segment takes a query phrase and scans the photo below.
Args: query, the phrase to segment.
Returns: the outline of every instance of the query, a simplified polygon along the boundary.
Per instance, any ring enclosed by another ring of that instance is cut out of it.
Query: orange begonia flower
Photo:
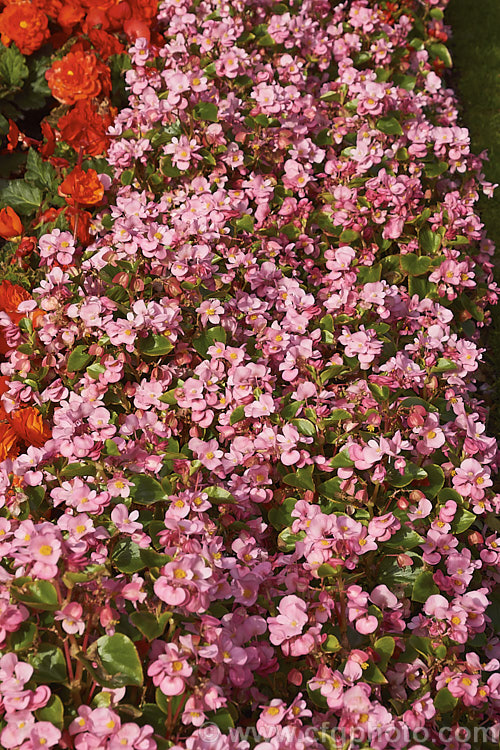
[[[0,461],[10,458],[16,457],[18,454],[17,435],[13,428],[8,424],[2,422],[0,425]]]
[[[81,100],[97,97],[101,92],[105,94],[109,93],[110,87],[110,72],[108,67],[98,60],[94,52],[77,49],[71,51],[60,60],[55,62],[45,75],[53,96],[62,103],[71,105]]]
[[[0,33],[2,43],[7,46],[13,41],[23,55],[29,55],[40,48],[44,42],[50,35],[47,15],[32,2],[17,2],[8,5],[0,15]]]
[[[6,312],[14,323],[18,323],[24,317],[24,314],[17,311],[18,305],[24,301],[32,298],[28,291],[22,287],[7,280],[5,280],[0,283],[0,311]]]
[[[104,193],[104,186],[100,181],[96,171],[92,169],[85,171],[80,167],[77,166],[68,174],[58,189],[58,193],[63,197],[70,206],[81,205],[96,205],[102,200]]]
[[[14,210],[9,206],[0,210],[0,237],[8,240],[21,235],[23,231],[23,226],[20,218]]]
[[[58,122],[58,126],[62,139],[77,151],[81,148],[85,154],[94,156],[103,153],[109,144],[109,138],[107,134],[107,129],[112,122],[111,114],[107,112],[101,116],[89,100],[77,102],[74,108],[60,118]]]
[[[8,416],[8,420],[16,435],[20,439],[28,445],[39,447],[43,446],[45,442],[51,438],[51,431],[49,427],[38,410],[34,407],[28,406],[11,412]]]

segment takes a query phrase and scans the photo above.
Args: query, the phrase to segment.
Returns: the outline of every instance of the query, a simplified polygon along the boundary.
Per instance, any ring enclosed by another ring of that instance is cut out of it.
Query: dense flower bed
[[[31,293],[2,285],[3,373],[0,602],[2,747],[23,748],[240,750],[300,748],[494,748],[500,720],[498,613],[498,513],[500,498],[492,488],[498,447],[485,433],[486,412],[474,377],[483,351],[477,340],[498,292],[492,280],[493,249],[473,208],[480,190],[491,195],[465,129],[458,126],[456,100],[442,79],[448,58],[442,2],[364,3],[164,0],[157,15],[165,39],[138,38],[130,50],[129,103],[110,126],[107,170],[80,162],[59,174],[58,193],[67,208],[88,214],[87,236],[78,237],[78,225],[37,226],[39,241],[29,254],[32,271],[41,268]],[[7,207],[0,227],[16,249],[22,223]],[[61,75],[60,96],[73,97],[70,82]]]

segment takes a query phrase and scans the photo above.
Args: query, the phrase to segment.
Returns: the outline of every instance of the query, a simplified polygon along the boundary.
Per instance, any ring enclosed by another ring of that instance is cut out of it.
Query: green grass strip
[[[485,178],[493,183],[500,183],[500,0],[451,0],[445,15],[445,23],[451,26],[452,36],[450,47],[454,64],[454,75],[453,86],[458,95],[462,108],[462,124],[470,130],[473,153],[488,150],[489,161],[484,164]],[[486,359],[493,371],[493,378],[496,382],[495,390],[491,395],[492,400],[489,430],[499,436],[500,430],[500,305],[493,309],[493,323],[488,331],[484,342],[488,349]],[[492,199],[481,197],[478,206],[480,216],[486,227],[488,236],[495,243],[497,250],[497,259],[500,258],[500,186]],[[497,280],[500,280],[500,272],[497,271]]]

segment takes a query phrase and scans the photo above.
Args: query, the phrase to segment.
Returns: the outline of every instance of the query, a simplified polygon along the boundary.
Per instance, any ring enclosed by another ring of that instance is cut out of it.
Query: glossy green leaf
[[[431,571],[422,571],[418,576],[413,584],[412,595],[411,597],[413,601],[425,603],[430,596],[439,593],[439,588],[435,583],[433,579],[433,575]]]
[[[166,494],[160,483],[151,476],[143,474],[138,474],[133,481],[133,486],[131,489],[131,496],[134,502],[144,505],[150,505],[162,500],[166,500]]]
[[[66,660],[63,653],[60,648],[50,644],[41,644],[36,652],[28,656],[28,661],[33,667],[36,680],[40,683],[50,683],[54,682],[58,683],[67,682]]]
[[[288,474],[283,477],[283,482],[288,485],[296,488],[314,491],[315,486],[313,479],[314,465],[310,465],[296,470],[296,472]]]
[[[167,355],[173,348],[173,343],[165,336],[157,334],[150,334],[145,338],[138,339],[137,348],[143,354],[150,357],[157,357]]]
[[[150,612],[143,612],[137,611],[130,614],[130,619],[134,626],[150,641],[151,641],[162,636],[169,621],[171,620],[172,614],[168,612],[160,614],[158,617],[154,614]]]
[[[67,366],[68,372],[78,372],[85,368],[93,358],[88,352],[88,347],[84,345],[77,345],[72,351],[68,359]]]
[[[47,704],[43,707],[35,711],[35,714],[38,721],[47,721],[54,725],[59,729],[63,729],[64,723],[64,706],[58,695],[52,694]]]
[[[143,683],[143,673],[141,663],[136,648],[133,643],[128,637],[121,633],[116,633],[113,635],[106,635],[99,638],[96,643],[97,653],[100,659],[103,669],[114,678],[113,681],[123,686],[130,685],[141,686]]]
[[[20,578],[12,580],[11,589],[11,595],[18,601],[33,609],[52,611],[58,609],[59,605],[57,591],[51,582],[47,580],[32,580],[29,578]]]

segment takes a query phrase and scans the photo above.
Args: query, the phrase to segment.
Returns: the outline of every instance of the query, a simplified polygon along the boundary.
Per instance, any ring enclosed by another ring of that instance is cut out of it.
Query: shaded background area
[[[445,15],[445,23],[452,28],[452,37],[448,44],[454,62],[452,85],[460,98],[462,124],[470,130],[473,152],[479,153],[487,148],[490,162],[485,162],[484,169],[487,181],[500,184],[500,0],[451,0]],[[489,348],[485,357],[490,370],[486,375],[492,387],[489,431],[498,437],[500,433],[500,304],[493,311],[493,323],[484,335],[484,344]],[[488,234],[497,247],[497,282],[500,282],[500,186],[492,199],[482,197],[479,203],[479,212]]]

